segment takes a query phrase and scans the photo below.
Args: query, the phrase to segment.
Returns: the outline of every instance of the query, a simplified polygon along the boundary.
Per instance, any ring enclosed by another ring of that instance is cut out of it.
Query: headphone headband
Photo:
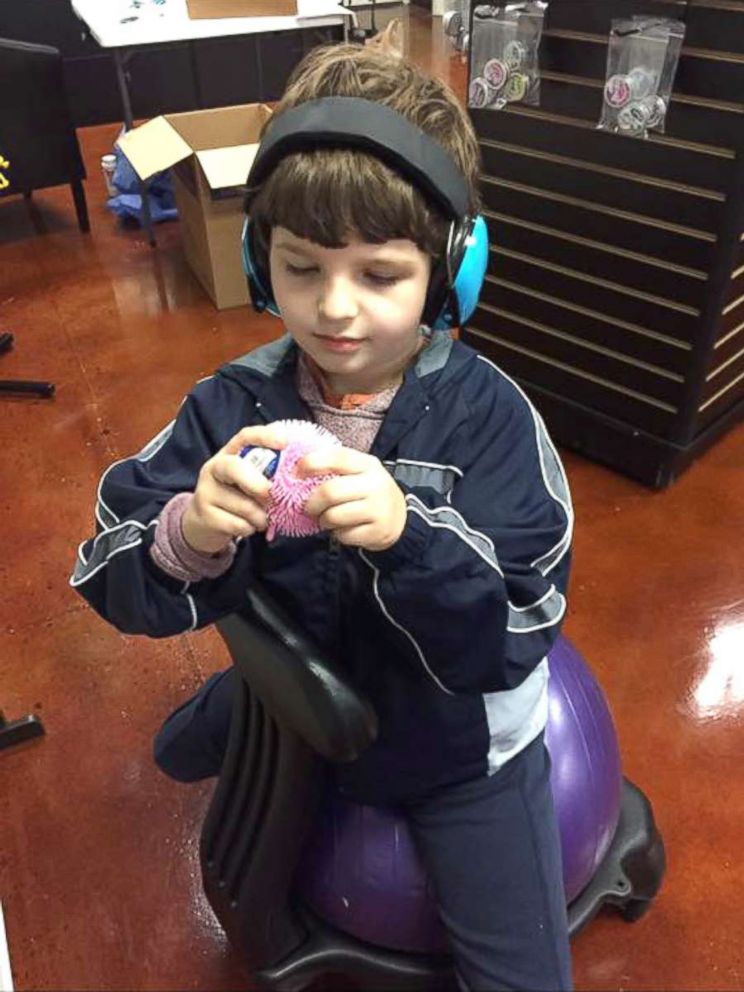
[[[460,221],[468,213],[468,187],[460,169],[446,150],[428,135],[397,111],[378,103],[357,97],[327,97],[300,104],[278,115],[270,121],[247,179],[248,191],[261,185],[282,158],[292,153],[327,148],[347,147],[370,152],[407,179],[442,210],[449,219]]]

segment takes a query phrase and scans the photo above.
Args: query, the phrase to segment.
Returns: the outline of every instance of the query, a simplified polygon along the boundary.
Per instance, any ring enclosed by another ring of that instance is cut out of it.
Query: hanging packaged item
[[[635,137],[647,137],[650,130],[663,132],[685,31],[685,24],[678,20],[637,16],[630,19],[613,20],[611,26],[601,119],[598,128]]]
[[[469,106],[473,108],[501,109],[508,104],[522,103],[534,106],[539,105],[540,76],[539,69],[539,51],[547,0],[526,0],[526,2],[512,2],[494,6],[477,6],[473,9],[470,66]]]
[[[445,9],[442,19],[443,30],[450,52],[459,54],[462,62],[466,61],[466,55],[469,45],[469,34],[470,4],[469,0],[445,0]]]

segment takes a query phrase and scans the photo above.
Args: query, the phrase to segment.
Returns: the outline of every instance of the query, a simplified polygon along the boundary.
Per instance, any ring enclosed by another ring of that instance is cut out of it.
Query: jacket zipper
[[[342,621],[342,594],[343,560],[340,543],[334,535],[330,535],[328,545],[329,567],[329,584],[331,588],[331,628],[333,641],[338,653],[341,649],[342,635],[341,625]]]

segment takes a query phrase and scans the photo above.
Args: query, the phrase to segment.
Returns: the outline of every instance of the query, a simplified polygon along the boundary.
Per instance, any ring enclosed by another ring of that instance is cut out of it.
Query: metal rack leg
[[[127,49],[114,49],[113,53],[118,83],[123,107],[125,128],[130,131],[133,126],[133,116],[131,102],[126,75],[126,64],[133,53]],[[156,242],[152,222],[147,194],[147,183],[143,180],[139,180],[139,188],[142,204],[142,216],[143,224],[149,243],[152,247],[156,247]]]

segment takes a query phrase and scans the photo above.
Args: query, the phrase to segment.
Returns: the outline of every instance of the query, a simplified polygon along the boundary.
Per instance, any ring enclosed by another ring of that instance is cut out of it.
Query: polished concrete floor
[[[45,740],[0,755],[0,888],[17,990],[229,990],[250,987],[201,895],[196,840],[211,787],[174,785],[157,772],[150,759],[150,739],[161,718],[226,658],[212,631],[157,642],[123,637],[98,619],[66,584],[79,540],[92,532],[96,481],[107,464],[137,449],[170,419],[186,390],[220,363],[276,335],[277,325],[244,309],[217,313],[190,275],[182,256],[177,223],[158,229],[159,248],[152,252],[138,231],[122,231],[107,210],[97,162],[118,131],[112,126],[81,131],[93,233],[79,234],[67,189],[39,193],[31,216],[20,199],[0,202],[0,329],[16,334],[16,350],[0,359],[0,377],[51,378],[58,388],[53,401],[0,398],[2,481],[0,485],[0,703],[9,716],[39,712],[48,729]],[[744,989],[742,837],[744,813],[744,428],[728,435],[667,492],[655,494],[574,455],[565,455],[577,512],[574,571],[566,631],[589,658],[606,691],[616,720],[626,772],[650,795],[667,846],[669,865],[665,885],[650,913],[633,925],[607,912],[573,943],[579,989]],[[415,14],[410,35],[413,54],[463,86],[462,68],[444,56],[440,38],[423,15]]]

